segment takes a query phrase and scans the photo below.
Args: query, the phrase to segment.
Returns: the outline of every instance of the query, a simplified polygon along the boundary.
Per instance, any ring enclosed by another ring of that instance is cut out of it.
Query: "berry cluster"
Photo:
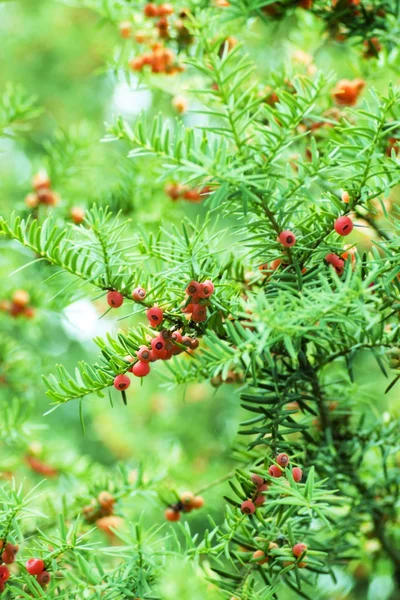
[[[149,48],[151,52],[146,52],[132,59],[129,64],[132,70],[137,71],[141,71],[148,65],[153,73],[164,73],[172,75],[182,71],[183,67],[177,62],[177,58],[174,52],[160,43],[160,40],[168,40],[172,38],[177,42],[179,49],[192,43],[193,39],[185,24],[185,20],[188,14],[187,10],[181,10],[177,16],[179,17],[173,22],[174,34],[171,33],[171,24],[169,19],[175,12],[174,7],[168,3],[163,3],[159,5],[152,3],[148,3],[144,8],[144,16],[148,19],[154,20],[154,26],[151,31],[138,31],[133,34],[133,27],[129,21],[125,21],[120,24],[120,33],[123,38],[127,39],[133,36],[137,43],[143,44]]]
[[[182,71],[183,69],[176,61],[176,57],[173,51],[165,47],[159,43],[155,43],[151,45],[151,52],[144,53],[143,55],[134,58],[129,62],[130,68],[134,71],[142,71],[146,66],[150,67],[152,73],[164,73],[170,75],[172,75]]]
[[[150,372],[150,363],[160,360],[167,360],[185,351],[198,349],[199,343],[198,339],[185,335],[177,328],[161,330],[158,335],[151,339],[150,346],[141,345],[136,353],[136,358],[126,355],[125,360],[134,364],[127,370],[134,375],[141,378],[147,376]],[[214,290],[214,284],[208,280],[202,283],[193,280],[186,289],[188,297],[182,310],[192,322],[197,323],[204,322],[207,317],[207,300],[212,294]],[[164,322],[164,312],[159,306],[152,306],[145,312],[151,328],[157,328]],[[117,291],[108,291],[107,300],[110,307],[117,308],[121,306],[124,300],[123,295]],[[127,374],[119,374],[114,379],[114,387],[120,391],[125,391],[130,385],[131,381]],[[138,286],[132,293],[132,300],[139,302],[143,302],[146,296],[146,290]]]
[[[270,560],[270,558],[274,558],[275,552],[270,557],[271,551],[279,550],[278,544],[274,542],[268,542],[264,551],[260,549],[255,551],[252,556],[252,561],[256,562],[259,566],[268,563]],[[291,549],[293,556],[298,559],[303,558],[307,551],[307,546],[303,543],[296,543]],[[307,566],[306,562],[297,560],[296,564],[299,569]],[[296,563],[292,561],[284,561],[282,564],[283,567],[287,567]]]
[[[11,564],[15,562],[16,555],[19,549],[17,545],[14,545],[10,543],[6,543],[4,546],[4,541],[0,541],[1,559],[2,564],[0,566],[0,592],[3,592],[5,588],[5,585],[10,576],[10,572],[8,566],[5,566]]]
[[[150,363],[159,360],[168,360],[174,356],[188,350],[195,350],[199,345],[199,339],[184,335],[178,330],[172,330],[164,329],[155,337],[151,340],[150,347],[144,345],[140,346],[136,354],[137,360],[130,356],[126,356],[125,360],[134,364],[127,370],[137,377],[142,378],[146,376],[150,373]],[[162,311],[159,307],[152,307],[146,312],[152,327],[156,327],[163,320]],[[114,382],[114,387],[120,391],[126,390],[131,384],[130,378],[125,374],[120,374],[115,377]]]
[[[173,182],[166,185],[164,189],[165,193],[174,201],[181,199],[185,200],[191,203],[198,203],[202,201],[210,192],[210,188],[206,186],[202,188],[196,188],[190,189],[185,186]]]
[[[60,196],[51,189],[51,182],[49,176],[43,171],[35,175],[32,180],[32,186],[34,191],[28,194],[25,199],[25,203],[29,209],[36,209],[40,204],[50,206],[56,206],[60,200]]]
[[[178,502],[174,504],[168,506],[165,512],[165,518],[169,521],[174,522],[180,520],[181,513],[188,513],[195,509],[200,509],[204,505],[204,501],[203,497],[199,496],[195,496],[192,492],[188,491],[181,494]]]
[[[51,577],[50,573],[45,569],[45,564],[43,560],[39,558],[30,558],[26,563],[26,568],[29,574],[34,575],[40,586],[44,587],[48,585],[50,581]]]
[[[195,323],[199,323],[204,322],[207,318],[207,307],[209,304],[208,300],[214,292],[214,284],[209,280],[204,281],[206,282],[200,283],[194,280],[187,286],[186,291],[188,298],[182,310],[186,315],[190,315],[190,319]]]
[[[114,530],[119,528],[123,523],[123,519],[120,517],[114,514],[116,500],[108,491],[102,491],[91,503],[83,507],[82,512],[84,519],[89,523],[95,523],[97,527],[113,538],[115,534]]]
[[[364,3],[361,7],[361,0],[333,0],[320,11],[320,7],[315,7],[315,14],[321,17],[325,21],[328,32],[337,42],[344,42],[352,36],[359,36],[361,31],[364,36],[383,29],[382,20],[386,15],[386,9],[371,3]],[[314,0],[290,0],[286,2],[273,2],[261,7],[263,13],[273,19],[283,19],[288,11],[298,7],[311,11],[314,7]],[[363,40],[364,49],[363,56],[367,59],[378,56],[382,48],[380,41],[375,35]],[[229,6],[229,2],[221,0],[216,3],[222,7]]]
[[[352,231],[354,226],[352,221],[349,216],[344,215],[336,219],[334,223],[334,229],[336,233],[343,237],[349,235]],[[291,230],[285,230],[280,233],[278,237],[278,241],[286,248],[290,248],[295,245],[296,241],[296,236]],[[347,192],[343,192],[343,197],[349,201],[349,197]]]
[[[35,312],[34,308],[30,304],[30,296],[26,290],[16,290],[12,296],[11,301],[5,300],[0,302],[0,311],[4,311],[8,313],[13,317],[23,316],[27,318],[32,318],[35,316]]]
[[[255,490],[251,497],[243,502],[240,507],[243,513],[249,515],[253,514],[257,508],[265,503],[266,499],[264,494],[268,491],[269,487],[264,478],[256,473],[251,476],[251,481],[255,486]],[[280,453],[276,458],[276,464],[272,464],[269,468],[268,473],[271,478],[278,478],[284,475],[284,470],[290,461],[289,456],[285,453]],[[302,478],[302,470],[298,467],[293,467],[290,471],[295,482],[300,482]]]
[[[171,24],[169,20],[175,12],[174,7],[168,3],[164,3],[157,5],[154,3],[148,3],[144,8],[144,16],[150,19],[158,19],[155,23],[155,27],[158,33],[158,37],[164,39],[169,39],[172,37],[170,28]],[[185,25],[185,21],[188,16],[188,9],[181,9],[177,16],[178,18],[174,20],[173,25],[175,32],[174,37],[180,46],[187,46],[193,42],[193,38]]]

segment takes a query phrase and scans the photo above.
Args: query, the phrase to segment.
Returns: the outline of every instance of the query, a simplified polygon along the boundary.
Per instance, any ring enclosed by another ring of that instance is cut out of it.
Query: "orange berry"
[[[174,7],[169,3],[164,3],[158,6],[158,14],[160,17],[169,16],[173,14],[174,12]]]
[[[204,498],[201,496],[195,496],[192,501],[192,505],[194,509],[199,509],[203,507],[204,503]]]
[[[307,546],[303,543],[296,543],[292,548],[292,552],[294,556],[298,558],[299,557],[304,553],[307,552]]]
[[[175,522],[180,520],[180,512],[171,508],[167,508],[165,511],[165,519],[171,522]]]
[[[19,290],[15,291],[12,297],[12,303],[17,306],[22,308],[26,307],[29,303],[30,299],[30,297],[27,291],[23,290]]]
[[[37,194],[35,193],[29,193],[25,198],[25,203],[27,207],[32,209],[36,208],[39,204],[39,199]]]
[[[188,491],[184,492],[180,495],[180,500],[182,503],[183,504],[187,506],[192,506],[193,504],[194,499],[194,495],[192,492]]]
[[[258,550],[254,552],[252,558],[260,565],[267,563],[269,560],[269,559],[262,550]]]
[[[111,507],[115,504],[115,500],[114,498],[110,493],[106,491],[102,491],[99,495],[98,497],[98,501],[101,506],[105,508],[113,508]]]
[[[141,71],[143,68],[145,63],[143,57],[138,56],[140,57],[136,57],[130,60],[129,63],[130,68],[134,71]]]
[[[51,182],[49,177],[45,171],[41,171],[39,172],[33,176],[32,183],[33,188],[37,191],[40,189],[45,188],[49,189],[51,185]]]
[[[153,3],[149,3],[144,7],[143,11],[145,16],[149,18],[153,18],[158,16],[159,12],[158,11],[158,6]]]
[[[338,105],[345,106],[354,106],[357,102],[359,96],[361,92],[365,86],[365,81],[361,79],[350,80],[344,79],[339,81],[335,87],[332,92],[332,96],[334,100]]]
[[[172,103],[173,106],[179,114],[185,113],[188,108],[188,103],[185,97],[181,96],[178,95],[173,98]]]
[[[132,33],[132,25],[130,21],[122,21],[119,25],[119,31],[122,38],[127,39],[131,37]]]
[[[85,209],[84,209],[80,207],[72,207],[70,213],[71,218],[74,223],[78,225],[78,224],[82,223],[85,217]]]

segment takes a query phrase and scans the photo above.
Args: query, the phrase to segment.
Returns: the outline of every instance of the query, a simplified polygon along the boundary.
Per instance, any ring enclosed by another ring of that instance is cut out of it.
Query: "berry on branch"
[[[241,510],[244,514],[248,514],[249,515],[254,513],[256,509],[256,507],[254,503],[250,500],[245,500],[241,505]]]
[[[51,577],[50,573],[48,571],[44,570],[41,573],[36,576],[37,582],[38,582],[40,586],[44,587],[48,585],[50,581]]]
[[[128,376],[123,374],[120,374],[115,377],[113,384],[116,389],[120,391],[126,390],[130,386],[131,382]]]
[[[150,373],[150,365],[146,362],[138,360],[140,361],[136,362],[131,371],[136,377],[140,377],[140,378],[144,377]]]
[[[307,552],[307,546],[303,543],[296,543],[292,548],[292,552],[294,556],[298,558],[299,557],[306,552]]]
[[[300,482],[302,479],[302,474],[303,476],[302,469],[298,467],[294,467],[292,470],[292,475],[295,482]]]
[[[141,302],[145,299],[146,295],[146,290],[142,287],[138,287],[134,289],[132,293],[132,299],[137,302]]]
[[[26,563],[26,568],[29,574],[34,575],[38,575],[44,570],[45,566],[44,562],[42,559],[36,558],[30,558]]]
[[[163,312],[159,307],[155,306],[150,308],[146,311],[146,315],[148,319],[149,323],[151,327],[155,328],[161,324],[163,320]]]
[[[107,294],[107,301],[110,307],[114,308],[118,308],[123,304],[124,298],[122,294],[120,292],[116,291],[109,291]]]
[[[291,247],[295,245],[296,241],[296,237],[292,231],[288,230],[284,230],[286,231],[282,231],[279,235],[279,240],[281,244],[285,247]]]
[[[283,474],[283,473],[280,467],[276,465],[271,465],[268,471],[270,476],[277,478],[281,477]]]
[[[289,456],[285,453],[281,453],[276,457],[276,461],[280,467],[286,467],[289,462]]]
[[[351,219],[347,216],[342,216],[335,220],[334,226],[335,230],[338,234],[342,236],[346,236],[350,234],[353,229],[353,223]]]

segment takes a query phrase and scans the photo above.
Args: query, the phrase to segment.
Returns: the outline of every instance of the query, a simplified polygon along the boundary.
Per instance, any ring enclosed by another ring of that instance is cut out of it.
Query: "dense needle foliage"
[[[0,32],[9,61],[0,80],[1,196],[0,378],[2,465],[0,520],[0,590],[6,598],[202,599],[261,600],[356,598],[397,599],[400,593],[399,465],[400,293],[399,235],[400,103],[398,44],[399,8],[397,1],[339,0],[333,2],[242,0],[157,4],[126,0],[87,0],[63,3],[10,0],[0,4]],[[31,50],[30,65],[21,65],[15,54],[24,55]]]

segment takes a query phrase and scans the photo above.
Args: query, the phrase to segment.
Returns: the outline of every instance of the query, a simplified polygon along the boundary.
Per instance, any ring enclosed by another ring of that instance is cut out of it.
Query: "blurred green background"
[[[113,409],[108,398],[86,398],[82,405],[86,430],[83,436],[77,403],[70,403],[43,417],[49,408],[40,374],[52,373],[56,362],[72,369],[80,358],[92,363],[98,354],[91,338],[128,325],[129,320],[118,322],[109,314],[100,321],[105,300],[92,301],[94,290],[56,294],[69,280],[55,278],[50,284],[42,282],[49,276],[48,268],[40,263],[10,275],[32,258],[29,252],[0,240],[0,300],[8,299],[17,288],[29,291],[37,314],[33,320],[13,319],[0,313],[0,375],[8,381],[0,387],[1,400],[13,405],[20,436],[11,440],[7,423],[2,424],[0,471],[5,479],[14,474],[19,481],[27,477],[30,485],[43,477],[33,472],[22,458],[30,452],[59,471],[60,475],[47,485],[67,492],[75,475],[74,489],[84,488],[84,475],[95,462],[102,477],[114,477],[116,465],[122,460],[133,474],[141,463],[148,478],[160,477],[160,487],[196,491],[230,472],[235,464],[231,451],[242,414],[235,386],[225,385],[216,390],[206,382],[171,388],[162,376],[163,366],[158,367],[155,377],[130,387],[126,408],[115,393]],[[31,187],[31,177],[42,168],[47,169],[62,203],[52,211],[61,219],[69,218],[70,207],[108,204],[131,218],[133,230],[141,222],[149,231],[166,222],[180,222],[184,215],[205,217],[204,206],[171,202],[164,193],[161,168],[147,159],[134,162],[126,159],[127,149],[123,144],[100,144],[107,123],[120,113],[130,120],[145,108],[151,115],[161,111],[169,120],[177,116],[171,102],[177,91],[187,97],[192,109],[201,104],[195,93],[196,83],[187,73],[167,80],[152,78],[152,89],[110,66],[132,55],[131,43],[120,40],[117,24],[105,21],[94,11],[49,0],[0,2],[0,28],[1,50],[0,91],[4,90],[8,82],[23,86],[43,110],[23,135],[0,140],[0,213],[7,216],[14,210],[28,215],[24,200]],[[303,10],[291,18],[268,27],[255,21],[240,34],[268,83],[271,79],[271,71],[284,75],[309,72],[313,65],[332,74],[332,88],[336,79],[362,77],[382,91],[399,76],[398,55],[383,52],[379,60],[361,61],[360,47],[329,42],[322,34],[321,25]],[[338,571],[339,583],[334,589],[329,581],[321,585],[318,598],[387,599],[390,587],[385,560],[374,566],[375,578],[369,588],[363,580],[372,566],[373,555],[354,566],[355,579]],[[369,355],[358,358],[365,378],[354,387],[354,397],[373,406],[376,413],[399,410],[399,386],[384,397],[385,380]],[[164,598],[214,598],[218,595],[194,577],[190,567],[178,562],[165,574]],[[225,484],[205,493],[206,508],[187,517],[196,532],[207,528],[206,512],[219,522],[223,517]],[[162,508],[155,495],[152,509],[145,512],[148,525],[162,519]],[[135,521],[145,505],[137,498],[129,508]],[[367,249],[371,243],[367,234],[358,232],[359,243]],[[196,115],[188,113],[181,116],[188,125],[196,124]],[[230,34],[239,36],[234,23]]]

